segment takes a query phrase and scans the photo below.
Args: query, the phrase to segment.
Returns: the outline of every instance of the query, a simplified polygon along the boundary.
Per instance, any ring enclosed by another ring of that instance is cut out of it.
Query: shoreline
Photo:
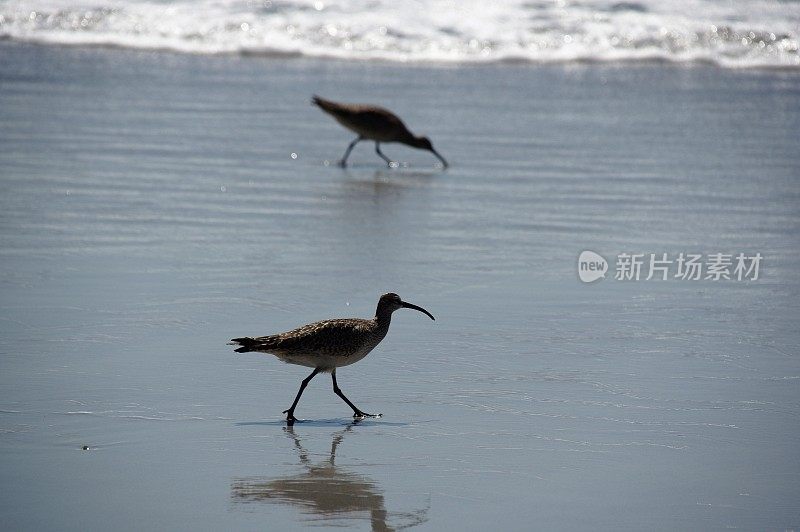
[[[74,43],[52,42],[40,39],[20,40],[4,35],[0,40],[0,47],[28,46],[55,49],[63,48],[89,52],[93,50],[148,54],[162,54],[166,56],[178,56],[243,59],[316,61],[366,65],[440,69],[460,69],[502,67],[525,67],[536,68],[559,67],[607,67],[612,69],[635,68],[655,68],[696,69],[708,68],[728,72],[761,72],[794,73],[800,74],[800,65],[753,65],[727,66],[709,58],[697,58],[682,60],[656,56],[651,57],[606,59],[588,58],[537,60],[521,57],[510,57],[484,61],[478,60],[449,61],[433,60],[402,60],[378,57],[370,58],[347,58],[332,54],[310,55],[302,52],[257,50],[247,50],[208,52],[178,49],[173,47],[135,47],[114,43]]]

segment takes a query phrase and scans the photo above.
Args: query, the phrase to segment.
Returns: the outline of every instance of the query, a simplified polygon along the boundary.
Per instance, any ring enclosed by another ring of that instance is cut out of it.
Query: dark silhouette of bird
[[[313,96],[312,102],[334,118],[342,125],[358,135],[356,139],[351,142],[339,163],[340,167],[345,167],[350,153],[357,143],[363,140],[371,140],[375,142],[375,151],[391,168],[397,164],[383,154],[380,148],[380,142],[399,142],[415,148],[427,150],[433,153],[441,162],[444,168],[448,167],[447,161],[434,149],[430,140],[424,136],[415,136],[406,126],[400,118],[390,111],[378,106],[362,104],[350,104],[340,103],[324,99],[318,96]]]

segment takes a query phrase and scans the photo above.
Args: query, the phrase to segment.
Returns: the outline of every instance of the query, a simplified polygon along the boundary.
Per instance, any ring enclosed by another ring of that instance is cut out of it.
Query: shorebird
[[[363,140],[371,140],[375,142],[375,152],[391,167],[397,164],[384,155],[380,148],[380,142],[399,142],[415,148],[427,150],[433,153],[442,163],[444,168],[448,168],[448,163],[433,147],[431,141],[426,137],[413,135],[399,117],[387,109],[372,105],[339,103],[324,99],[315,95],[312,99],[313,103],[329,114],[342,125],[358,135],[356,139],[351,142],[339,163],[340,167],[346,167],[347,158],[357,143]]]
[[[306,386],[319,372],[330,372],[332,379],[333,391],[351,407],[354,413],[354,418],[379,417],[380,415],[367,414],[359,409],[346,397],[338,386],[336,378],[336,368],[352,364],[362,359],[378,345],[386,335],[390,325],[392,313],[401,308],[409,308],[424,313],[433,320],[435,319],[426,309],[401,300],[397,294],[387,293],[380,297],[374,319],[351,318],[326,320],[312,323],[280,334],[258,337],[245,337],[232,339],[229,345],[238,345],[236,352],[243,353],[252,351],[273,354],[284,362],[314,368],[311,374],[303,381],[291,407],[285,411],[287,424],[291,425],[295,422],[294,411]]]

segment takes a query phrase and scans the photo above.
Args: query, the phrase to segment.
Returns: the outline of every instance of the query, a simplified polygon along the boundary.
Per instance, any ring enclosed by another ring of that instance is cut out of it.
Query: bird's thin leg
[[[336,378],[335,370],[331,373],[332,379],[334,392],[341,398],[353,409],[354,413],[354,417],[358,418],[369,417],[380,417],[382,414],[369,414],[364,412],[359,409],[346,397],[338,386]]]
[[[380,149],[380,143],[376,141],[375,144],[375,150],[378,155],[385,161],[387,162],[387,165],[391,167],[395,163],[390,159],[386,156],[383,153]]]
[[[292,425],[296,420],[293,413],[298,402],[304,390],[308,384],[313,378],[317,374],[322,370],[317,368],[305,379],[302,381],[301,386],[297,394],[291,407],[283,412],[287,414],[287,424]]]
[[[346,168],[347,160],[351,151],[359,141],[363,140],[363,137],[359,136],[351,142],[345,152],[343,158],[339,162],[339,167]]]

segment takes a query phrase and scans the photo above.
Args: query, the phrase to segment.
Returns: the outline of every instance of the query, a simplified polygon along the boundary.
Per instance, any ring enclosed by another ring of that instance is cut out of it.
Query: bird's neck
[[[376,313],[376,317],[375,318],[377,323],[379,327],[386,327],[387,329],[390,324],[392,312],[383,310],[384,309],[378,309]]]

